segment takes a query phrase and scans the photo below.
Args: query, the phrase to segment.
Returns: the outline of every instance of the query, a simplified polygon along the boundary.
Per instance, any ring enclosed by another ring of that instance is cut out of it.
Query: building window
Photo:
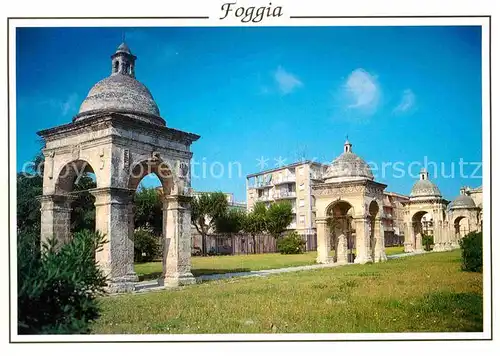
[[[299,219],[299,223],[304,224],[305,222],[305,215],[300,215]]]
[[[304,199],[300,199],[299,203],[299,207],[304,207],[305,205],[305,200]]]
[[[303,176],[304,174],[304,167],[300,167],[298,168],[299,172],[299,175]]]
[[[115,61],[114,64],[114,73],[117,73],[118,71],[119,65],[119,61]]]
[[[303,183],[302,182],[299,186],[299,190],[304,190],[305,188],[305,184]]]

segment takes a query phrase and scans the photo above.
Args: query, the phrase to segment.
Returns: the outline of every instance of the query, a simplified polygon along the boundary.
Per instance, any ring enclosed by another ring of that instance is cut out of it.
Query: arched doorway
[[[468,234],[471,230],[470,226],[470,222],[468,218],[464,216],[459,216],[454,219],[453,223],[454,229],[454,235],[456,240],[459,240]]]
[[[331,249],[335,251],[333,262],[340,263],[353,263],[355,256],[355,243],[353,223],[354,210],[352,205],[346,201],[336,201],[329,206],[327,210],[327,224],[329,231]]]
[[[383,231],[380,225],[381,224],[380,219],[379,207],[376,201],[372,200],[370,204],[368,209],[369,229],[369,251],[371,256],[374,261],[375,259],[376,237],[383,233]]]
[[[49,238],[54,237],[58,242],[59,246],[70,241],[72,233],[86,228],[90,230],[95,230],[95,218],[94,199],[91,193],[91,189],[95,188],[97,183],[93,168],[86,160],[79,159],[65,163],[55,176],[54,194],[41,196],[41,210],[42,226],[41,237],[43,242]]]
[[[414,251],[419,252],[423,251],[423,239],[424,235],[434,236],[434,220],[432,214],[426,211],[422,210],[415,213],[414,214],[411,219],[411,225],[410,229],[411,242],[413,246]]]
[[[156,181],[160,183],[161,189],[160,197],[162,206],[162,224],[160,241],[162,261],[162,273],[158,280],[159,285],[167,285],[192,284],[196,282],[191,272],[190,258],[191,252],[191,242],[190,229],[191,225],[190,212],[190,196],[178,195],[185,192],[182,180],[177,180],[173,170],[167,162],[163,161],[159,155],[152,155],[151,157],[136,162],[132,167],[128,183],[128,187],[132,193],[135,193],[144,178],[153,176]],[[128,221],[129,235],[132,242],[132,259],[133,257],[134,215],[134,202],[132,198],[128,210],[129,217]],[[186,166],[181,164],[176,171],[183,178],[187,172]]]

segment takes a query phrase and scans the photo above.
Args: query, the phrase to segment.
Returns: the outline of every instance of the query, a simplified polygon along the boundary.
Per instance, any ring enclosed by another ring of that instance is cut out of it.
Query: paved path
[[[242,278],[251,277],[265,277],[274,274],[293,272],[326,268],[330,268],[342,266],[336,263],[330,264],[319,264],[302,266],[263,270],[243,272],[228,273],[220,274],[203,275],[196,277],[197,284],[205,281],[225,279],[238,277]],[[136,285],[136,292],[142,292],[152,290],[165,289],[159,286],[156,280],[150,280],[148,281],[138,282]],[[388,260],[406,257],[424,253],[424,252],[407,253],[397,254],[387,256]]]

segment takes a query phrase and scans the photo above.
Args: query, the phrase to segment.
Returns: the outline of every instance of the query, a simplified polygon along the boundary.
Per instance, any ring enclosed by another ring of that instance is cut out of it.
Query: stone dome
[[[424,168],[420,173],[420,179],[413,186],[409,197],[442,197],[441,193],[438,187],[432,182],[428,178],[428,173]]]
[[[374,177],[370,168],[366,162],[360,157],[352,152],[352,144],[347,140],[344,145],[344,151],[341,155],[334,159],[326,171],[323,177],[327,183],[334,182],[351,181],[365,179],[373,180]]]
[[[450,205],[450,209],[466,208],[464,209],[473,208],[477,207],[473,199],[469,196],[463,193],[461,193],[456,199],[452,201]]]
[[[135,79],[135,61],[136,57],[131,54],[130,50],[126,44],[122,43],[111,57],[112,59],[112,72],[110,76],[101,80],[91,88],[86,98],[81,105],[79,111],[74,120],[79,121],[98,113],[107,112],[112,112],[124,114],[151,123],[165,126],[165,122],[160,116],[159,109],[148,88],[143,84]]]

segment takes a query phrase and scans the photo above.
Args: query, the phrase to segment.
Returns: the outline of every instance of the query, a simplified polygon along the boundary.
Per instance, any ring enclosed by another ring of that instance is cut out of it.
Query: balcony
[[[263,201],[261,202],[271,201],[272,199],[272,197],[267,195],[264,195],[257,197],[256,201]]]
[[[282,191],[275,193],[273,196],[274,199],[295,199],[296,197],[296,192],[294,191]]]
[[[287,229],[296,229],[297,224],[295,223],[297,222],[293,222],[289,225],[288,225]]]
[[[270,183],[264,182],[261,182],[257,183],[253,184],[255,185],[250,185],[249,188],[256,189],[262,189],[270,187],[274,186],[273,185],[273,183],[269,182]]]
[[[276,185],[278,185],[287,183],[291,183],[296,181],[296,176],[294,175],[289,175],[282,177],[278,177],[277,179],[272,182]]]

